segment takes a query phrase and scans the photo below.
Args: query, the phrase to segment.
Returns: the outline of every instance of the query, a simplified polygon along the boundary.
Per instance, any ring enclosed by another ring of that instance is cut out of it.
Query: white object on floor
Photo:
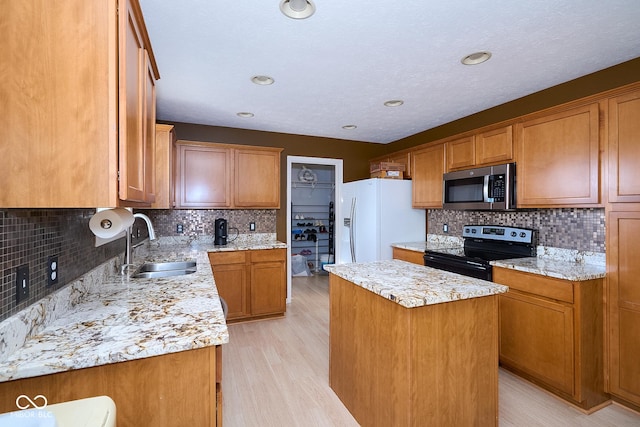
[[[39,408],[17,411],[0,415],[0,427],[116,427],[116,407],[114,401],[106,396],[88,398],[50,405]]]

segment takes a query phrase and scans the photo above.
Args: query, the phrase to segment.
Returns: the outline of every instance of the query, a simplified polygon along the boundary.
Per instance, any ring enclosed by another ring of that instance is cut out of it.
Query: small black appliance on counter
[[[222,218],[215,219],[215,234],[214,245],[227,245],[227,220]]]

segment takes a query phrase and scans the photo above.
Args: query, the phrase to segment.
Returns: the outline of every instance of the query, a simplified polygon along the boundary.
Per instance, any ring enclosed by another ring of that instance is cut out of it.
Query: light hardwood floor
[[[225,427],[265,427],[358,426],[356,422],[328,385],[328,276],[294,277],[291,302],[285,318],[230,325],[230,342],[223,347],[223,422]],[[536,387],[501,369],[499,381],[500,393],[500,426],[563,427],[640,426],[640,415],[616,405],[611,405],[591,415],[586,415]]]

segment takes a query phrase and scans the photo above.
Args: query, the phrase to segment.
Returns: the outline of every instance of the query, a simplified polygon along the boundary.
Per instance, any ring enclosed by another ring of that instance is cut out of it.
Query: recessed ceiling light
[[[467,65],[476,65],[485,62],[491,58],[491,53],[486,51],[479,52],[473,53],[464,57],[461,61],[462,64]]]
[[[288,17],[294,19],[304,19],[309,17],[313,15],[315,11],[315,7],[314,3],[310,0],[282,0],[280,3],[280,9],[283,14]]]
[[[250,118],[254,117],[254,114],[250,112],[238,112],[237,115],[238,116],[242,118]]]
[[[342,126],[343,129],[348,130],[353,130],[357,128],[357,127],[358,126],[350,124],[352,125],[346,125]]]
[[[251,78],[252,82],[258,85],[270,85],[274,83],[274,79],[272,77],[264,75],[256,75]]]
[[[388,107],[395,107],[403,105],[404,101],[400,100],[391,100],[384,102],[384,105]]]

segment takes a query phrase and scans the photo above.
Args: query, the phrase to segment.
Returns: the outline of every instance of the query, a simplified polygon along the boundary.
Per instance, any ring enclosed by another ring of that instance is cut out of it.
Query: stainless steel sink
[[[177,276],[191,274],[196,272],[196,261],[181,261],[179,262],[170,262],[146,263],[142,265],[133,273],[132,278],[159,278]]]

